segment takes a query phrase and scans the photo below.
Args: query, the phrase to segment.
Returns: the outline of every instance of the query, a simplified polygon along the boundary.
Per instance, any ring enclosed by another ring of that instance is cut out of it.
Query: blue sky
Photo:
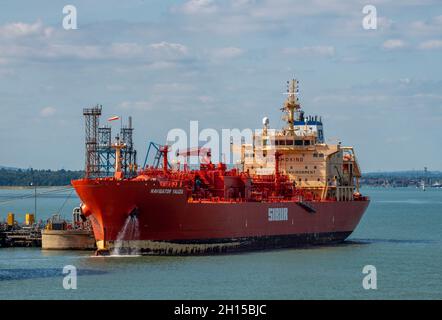
[[[284,99],[285,82],[294,75],[300,80],[302,105],[306,113],[323,115],[326,137],[355,147],[363,171],[418,169],[442,170],[442,5],[440,1],[423,0],[325,1],[262,0],[118,1],[14,1],[0,1],[0,141],[2,148],[0,165],[19,167],[82,169],[84,164],[82,108],[101,103],[106,115],[134,116],[135,142],[142,159],[149,141],[164,142],[169,128],[188,129],[190,120],[200,120],[200,128],[259,128],[263,116],[269,116],[271,126],[281,127],[280,108]],[[378,27],[375,31],[362,29],[363,6],[368,4],[377,6]],[[63,30],[63,5],[74,4],[78,11],[78,30]]]

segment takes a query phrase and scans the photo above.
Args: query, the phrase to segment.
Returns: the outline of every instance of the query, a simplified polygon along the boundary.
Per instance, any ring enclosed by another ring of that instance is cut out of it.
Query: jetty
[[[26,218],[24,223],[16,222],[14,213],[9,213],[5,223],[0,223],[0,247],[40,247],[45,250],[92,250],[96,249],[95,238],[89,220],[83,220],[81,216],[81,212],[80,208],[74,208],[73,213],[73,222],[62,219],[59,214],[55,214],[43,224],[43,222],[35,223],[33,214],[26,214]]]
[[[34,215],[27,213],[24,224],[18,223],[15,219],[15,215],[12,213],[8,213],[6,223],[0,223],[0,247],[37,247],[41,246],[41,233],[42,225],[34,222]]]

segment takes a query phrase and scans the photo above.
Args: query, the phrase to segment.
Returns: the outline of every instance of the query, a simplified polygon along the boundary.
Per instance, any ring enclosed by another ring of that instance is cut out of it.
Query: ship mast
[[[115,170],[114,177],[117,179],[122,179],[123,177],[123,175],[121,163],[121,150],[125,148],[126,148],[126,144],[121,142],[119,137],[118,136],[114,139],[116,139],[116,142],[111,146],[114,150],[115,148]]]
[[[287,98],[282,109],[286,114],[285,120],[286,120],[288,125],[286,129],[290,135],[294,135],[294,124],[296,120],[300,120],[300,109],[301,109],[297,95],[300,92],[298,87],[299,83],[297,79],[293,79],[287,82],[288,87],[287,90]]]

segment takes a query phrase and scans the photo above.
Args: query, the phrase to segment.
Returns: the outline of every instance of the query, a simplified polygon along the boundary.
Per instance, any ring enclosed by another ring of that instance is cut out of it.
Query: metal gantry
[[[102,111],[102,106],[98,105],[92,108],[87,108],[83,109],[83,113],[85,120],[85,177],[88,178],[98,177],[100,173],[99,168],[100,170],[99,164],[100,160],[98,150],[98,135],[99,121]]]
[[[150,142],[147,150],[143,168],[147,168],[148,165],[151,157],[150,158],[151,150],[153,154],[154,153],[151,167],[157,168],[160,167],[161,160],[162,160],[164,155],[163,151],[162,151],[165,146],[163,146],[159,144],[154,142]],[[171,168],[171,165],[168,161],[167,166],[169,168]]]
[[[111,146],[112,140],[112,136],[111,127],[107,126],[99,127],[98,142],[99,163],[100,169],[100,176],[110,176],[114,173],[115,161],[115,153]]]
[[[121,165],[122,163],[122,170],[126,176],[132,176],[136,175],[137,167],[136,163],[137,163],[136,159],[137,153],[134,148],[133,139],[133,132],[134,130],[132,126],[132,119],[133,118],[129,117],[129,122],[127,126],[123,125],[120,130],[120,136],[121,142],[125,144],[126,148],[122,149],[121,159],[122,158]]]
[[[115,174],[116,155],[115,150],[112,145],[112,130],[110,126],[99,126],[100,122],[100,117],[102,113],[102,106],[98,105],[92,108],[84,108],[83,113],[85,120],[85,177],[90,178],[109,177]],[[121,161],[122,171],[125,177],[130,177],[135,176],[138,168],[136,157],[137,153],[134,147],[133,136],[132,118],[130,116],[128,125],[122,125],[120,129],[120,136],[117,138],[126,145],[121,151]]]

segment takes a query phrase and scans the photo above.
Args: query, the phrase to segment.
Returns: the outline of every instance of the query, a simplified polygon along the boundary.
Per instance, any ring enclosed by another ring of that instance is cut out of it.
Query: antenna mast
[[[300,114],[300,109],[301,109],[297,95],[299,92],[299,82],[295,79],[290,80],[292,81],[287,81],[287,94],[288,96],[286,100],[282,109],[287,115],[286,120],[288,125],[286,129],[288,130],[290,134],[294,135],[294,124],[295,120],[299,120]]]

